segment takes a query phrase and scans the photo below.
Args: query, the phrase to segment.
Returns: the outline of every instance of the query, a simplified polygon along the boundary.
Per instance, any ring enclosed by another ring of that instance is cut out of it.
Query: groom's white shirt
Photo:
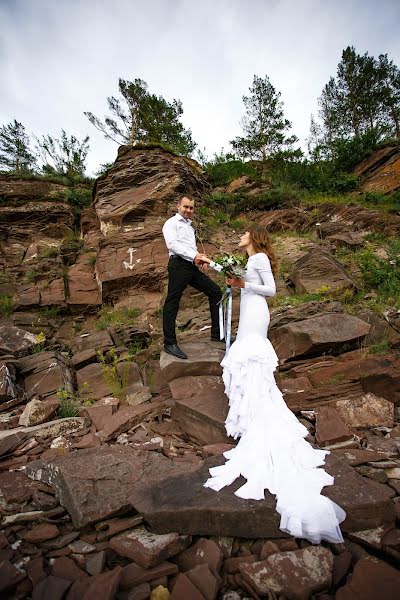
[[[195,237],[195,233],[190,219],[186,219],[178,213],[166,221],[162,229],[165,242],[169,252],[169,256],[179,256],[188,261],[192,262],[198,252]]]

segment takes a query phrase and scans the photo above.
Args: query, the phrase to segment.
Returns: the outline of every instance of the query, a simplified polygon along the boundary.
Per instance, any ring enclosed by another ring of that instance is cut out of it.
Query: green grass
[[[382,339],[382,340],[371,345],[367,347],[366,348],[369,354],[376,355],[383,355],[389,353],[391,350],[391,346],[388,340],[386,339]]]
[[[98,314],[98,320],[96,324],[96,329],[103,330],[110,326],[116,327],[117,328],[126,325],[131,325],[139,315],[140,311],[135,308],[115,308],[111,305],[103,305]]]

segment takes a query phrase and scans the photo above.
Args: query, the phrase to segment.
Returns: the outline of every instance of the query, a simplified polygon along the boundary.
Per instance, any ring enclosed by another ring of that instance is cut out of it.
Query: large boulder
[[[296,292],[302,294],[316,292],[322,288],[331,291],[350,288],[354,288],[354,283],[341,264],[337,261],[329,254],[320,250],[314,250],[309,253],[297,261],[293,270],[289,273],[289,278],[295,287]]]
[[[302,356],[316,356],[327,352],[337,354],[350,349],[369,332],[370,326],[363,321],[352,315],[331,313],[317,315],[300,321],[293,322],[271,329],[270,334],[271,341],[280,359],[287,360]]]
[[[183,193],[200,195],[210,188],[200,166],[195,161],[174,154],[159,147],[136,148],[129,146],[121,146],[118,152],[118,156],[113,166],[102,176],[96,182],[94,191],[95,195],[95,208],[100,221],[100,227],[104,234],[127,228],[132,231],[130,226],[135,225],[150,212],[154,215],[165,216],[169,205],[174,204]]]

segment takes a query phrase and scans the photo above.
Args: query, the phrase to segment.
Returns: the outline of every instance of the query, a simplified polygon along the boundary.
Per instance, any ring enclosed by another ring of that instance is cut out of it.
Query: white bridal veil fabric
[[[210,469],[210,477],[204,485],[217,491],[231,484],[241,475],[248,481],[234,493],[241,498],[262,500],[266,489],[276,496],[277,503],[276,508],[281,516],[280,529],[292,535],[318,543],[323,539],[336,543],[343,541],[339,525],[345,518],[345,512],[335,503],[320,493],[323,487],[333,484],[334,480],[322,467],[327,451],[315,449],[304,439],[309,432],[287,407],[272,375],[278,364],[278,358],[267,336],[269,321],[269,312],[265,296],[275,296],[275,284],[268,257],[262,252],[249,257],[245,278],[245,287],[241,293],[240,316],[237,338],[222,361],[225,390],[229,400],[229,411],[226,421],[227,434],[235,439],[240,438],[236,447],[224,453],[227,462],[221,466]]]

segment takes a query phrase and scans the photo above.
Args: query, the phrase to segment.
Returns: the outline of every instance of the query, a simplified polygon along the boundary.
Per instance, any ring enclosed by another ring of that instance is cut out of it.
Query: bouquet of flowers
[[[244,277],[245,273],[246,257],[243,255],[225,254],[220,257],[217,257],[209,266],[217,271],[222,273],[229,277],[242,278]]]

